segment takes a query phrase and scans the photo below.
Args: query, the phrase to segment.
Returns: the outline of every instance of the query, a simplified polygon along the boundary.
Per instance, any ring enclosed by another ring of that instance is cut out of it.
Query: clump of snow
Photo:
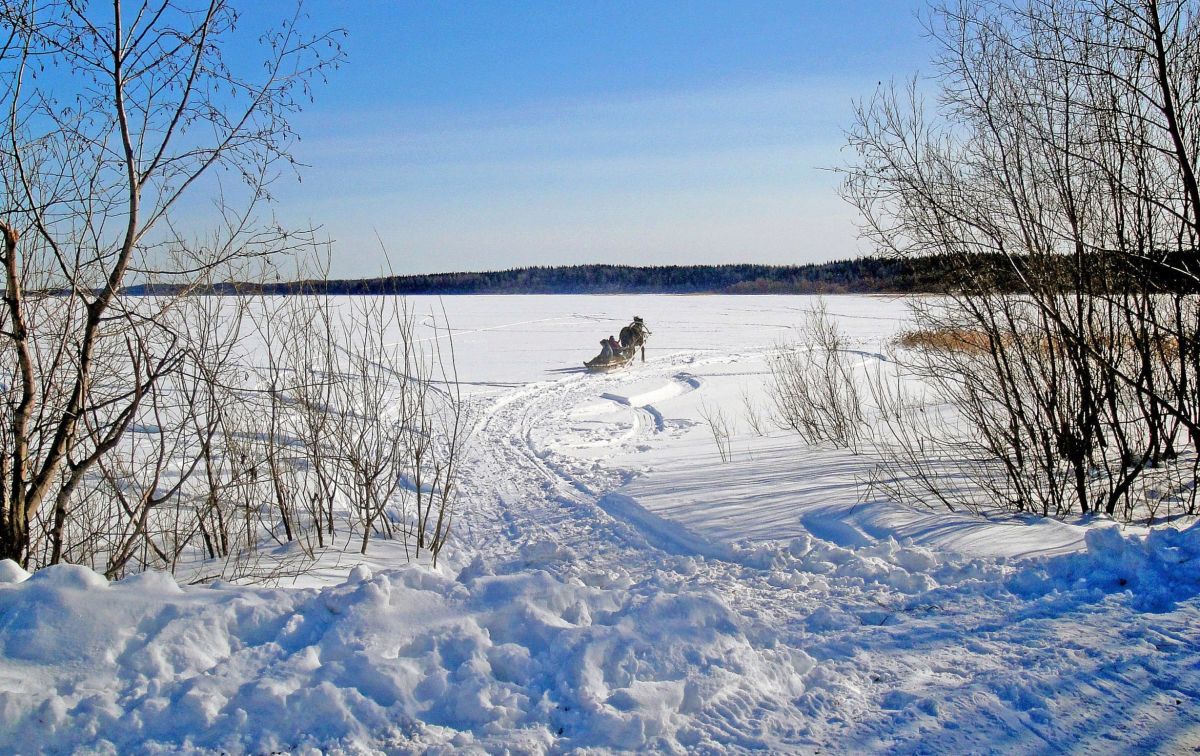
[[[1200,522],[1182,530],[1171,528],[1154,529],[1145,535],[1125,534],[1116,526],[1089,530],[1085,536],[1086,551],[1048,559],[1041,569],[1031,569],[1018,573],[1011,582],[1015,590],[1026,595],[1042,594],[1068,586],[1075,588],[1087,587],[1106,592],[1128,592],[1136,608],[1143,611],[1159,612],[1168,611],[1179,601],[1200,595]]]
[[[0,684],[0,750],[221,750],[237,752],[360,747],[382,743],[404,748],[522,743],[527,748],[587,746],[619,749],[717,747],[712,735],[696,728],[696,719],[721,716],[713,707],[736,699],[752,709],[762,700],[799,696],[814,662],[799,649],[755,647],[748,624],[715,593],[666,583],[636,593],[565,582],[540,569],[500,575],[478,562],[460,581],[428,568],[415,566],[375,573],[357,567],[343,584],[317,590],[182,589],[167,577],[153,573],[112,584],[82,567],[48,567],[29,580],[0,587],[0,633],[6,674],[17,669],[38,679],[37,686]],[[744,747],[771,747],[775,742],[759,733],[738,736]]]
[[[15,583],[23,581],[29,578],[30,574],[11,559],[0,560],[0,583]]]

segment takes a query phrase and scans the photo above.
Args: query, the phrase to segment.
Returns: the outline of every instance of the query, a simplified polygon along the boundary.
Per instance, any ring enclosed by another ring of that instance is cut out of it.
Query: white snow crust
[[[84,567],[60,565],[30,575],[12,562],[0,562],[0,752],[189,753],[625,752],[1178,753],[1200,748],[1200,524],[1138,530],[1100,521],[992,520],[860,499],[873,459],[803,444],[783,431],[753,432],[743,407],[766,411],[767,357],[814,302],[806,297],[448,297],[459,371],[478,422],[468,457],[455,542],[438,567],[404,563],[401,550],[374,542],[369,560],[332,552],[297,584],[270,588],[230,585],[182,586],[165,574],[149,573],[110,583]],[[835,297],[828,304],[866,363],[885,359],[887,342],[906,322],[903,303],[878,297]],[[645,361],[617,374],[589,375],[578,366],[636,313],[654,329]],[[722,463],[700,410],[720,406],[733,420],[730,462]],[[417,308],[441,313],[438,302],[415,299]]]

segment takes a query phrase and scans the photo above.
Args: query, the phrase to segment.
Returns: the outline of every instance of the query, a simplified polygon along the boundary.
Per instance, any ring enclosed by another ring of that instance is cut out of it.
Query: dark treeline
[[[329,281],[327,290],[331,293],[350,294],[379,293],[412,294],[496,294],[739,293],[860,293],[913,291],[936,285],[936,281],[919,273],[920,265],[910,261],[863,258],[854,260],[799,266],[777,266],[746,264],[680,266],[633,266],[594,264],[590,265],[516,268],[502,271],[449,273],[405,276],[353,281]]]
[[[964,273],[975,276],[987,270],[998,288],[1016,292],[1029,269],[1027,261],[998,255],[979,255],[971,261],[971,271],[956,271],[956,261],[937,256],[905,258],[868,257],[797,266],[742,264],[673,266],[637,266],[594,264],[571,266],[539,266],[480,272],[458,272],[359,279],[312,280],[289,282],[216,284],[206,291],[218,294],[278,294],[321,293],[351,295],[380,294],[422,295],[525,294],[798,294],[942,293],[958,285]],[[1152,264],[1163,272],[1155,277],[1165,289],[1176,289],[1194,279],[1173,275],[1181,261],[1167,260]],[[132,295],[177,293],[173,287],[140,284],[125,290]],[[1071,289],[1074,278],[1065,258],[1062,271],[1056,271],[1064,289]],[[1110,290],[1123,290],[1122,276],[1114,275],[1107,284]]]
[[[249,293],[285,294],[304,293],[357,294],[604,294],[649,293],[686,294],[712,293],[735,294],[795,294],[896,293],[939,291],[944,287],[936,267],[919,260],[900,260],[866,257],[856,259],[798,266],[743,264],[667,266],[636,266],[600,264],[526,267],[495,271],[405,275],[366,279],[314,280],[290,282],[216,284],[211,291],[220,294]],[[129,294],[169,293],[168,287],[139,285],[127,288]]]

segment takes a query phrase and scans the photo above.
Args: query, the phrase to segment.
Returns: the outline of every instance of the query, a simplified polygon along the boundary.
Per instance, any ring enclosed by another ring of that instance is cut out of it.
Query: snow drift
[[[910,601],[884,610],[848,593],[850,601],[814,608],[800,632],[810,639],[815,656],[782,642],[788,630],[737,614],[718,593],[688,584],[703,562],[689,557],[667,557],[661,575],[640,581],[619,569],[561,577],[542,569],[501,572],[478,558],[455,576],[416,565],[377,573],[357,567],[343,584],[320,589],[257,589],[233,586],[181,587],[165,574],[149,573],[111,583],[86,568],[63,565],[29,575],[11,562],[0,563],[0,749],[7,751],[291,751],[313,749],[460,749],[469,745],[539,751],[582,747],[620,750],[769,749],[815,745],[811,724],[864,704],[850,679],[838,671],[825,644],[865,625],[898,626],[917,604],[981,591],[966,575],[985,582],[1013,572],[1002,561],[947,561],[924,549],[885,541],[856,549],[805,536],[775,547],[745,548],[735,555],[744,565],[813,590],[836,577],[841,585],[882,585]],[[1200,593],[1200,577],[1185,566],[1200,557],[1200,525],[1181,531],[1165,529],[1143,537],[1122,535],[1116,528],[1091,531],[1085,553],[1039,559],[1010,575],[1004,591],[1010,600],[1031,602],[1053,593],[1077,608],[1119,591],[1143,608],[1166,610]],[[881,696],[880,710],[938,714],[938,698],[894,689]],[[574,554],[526,553],[565,569]],[[880,643],[860,638],[859,653]]]

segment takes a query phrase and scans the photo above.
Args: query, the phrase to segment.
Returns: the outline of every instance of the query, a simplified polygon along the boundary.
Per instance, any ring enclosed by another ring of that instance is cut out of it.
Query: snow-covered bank
[[[299,587],[181,586],[159,573],[111,583],[80,567],[55,567],[31,576],[0,562],[0,752],[139,751],[557,752],[591,748],[606,751],[720,752],[759,749],[789,752],[1176,752],[1200,745],[1200,527],[1146,533],[1105,523],[997,522],[858,499],[870,458],[801,445],[789,435],[753,426],[747,415],[765,412],[765,355],[812,304],[804,297],[495,297],[447,299],[460,369],[478,417],[454,544],[438,569],[401,563],[401,551],[372,543],[369,570],[350,554],[334,554]],[[903,306],[888,300],[849,297],[829,301],[859,349],[871,360],[903,323]],[[597,377],[577,369],[599,340],[636,313],[655,331],[645,361],[625,372]],[[730,415],[730,460],[723,464],[703,411],[717,406]]]
[[[1199,735],[1196,573],[1175,568],[1200,556],[1200,526],[1187,532],[1147,539],[1098,530],[1085,553],[1040,559],[1017,570],[996,562],[943,560],[928,550],[889,542],[852,550],[810,536],[738,556],[747,566],[733,573],[755,592],[772,583],[796,605],[781,617],[768,604],[752,614],[694,577],[713,568],[703,558],[663,556],[653,574],[581,568],[577,553],[549,544],[524,550],[516,562],[494,565],[480,558],[456,577],[415,565],[373,574],[360,567],[342,584],[319,589],[180,588],[169,576],[152,573],[110,584],[84,568],[60,565],[26,579],[10,562],[1,567],[0,634],[4,659],[0,711],[0,749],[11,752],[117,751],[198,751],[259,752],[331,749],[557,750],[586,747],[632,750],[811,749],[827,745],[962,752],[1105,744],[1169,750]]]

